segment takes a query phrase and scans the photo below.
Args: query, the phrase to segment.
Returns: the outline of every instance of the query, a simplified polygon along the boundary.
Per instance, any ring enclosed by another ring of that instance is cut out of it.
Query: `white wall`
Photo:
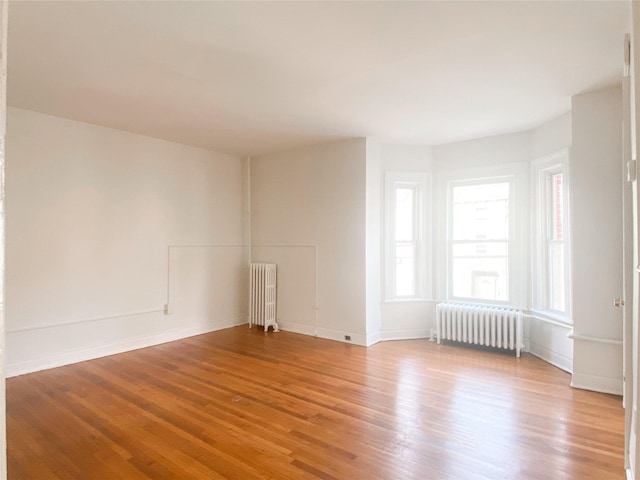
[[[381,340],[382,315],[381,311],[382,293],[382,240],[383,236],[382,225],[383,185],[381,143],[367,138],[366,143],[366,268],[365,276],[366,288],[366,341],[367,347]]]
[[[363,345],[367,344],[366,311],[366,167],[367,143],[363,138],[297,149],[256,158],[251,161],[252,260],[278,263],[278,321],[282,329],[343,341],[350,334],[352,343]]]
[[[570,158],[571,189],[570,194],[572,245],[572,260],[574,343],[573,375],[572,386],[620,394],[622,390],[622,310],[613,306],[613,299],[622,297],[622,169],[621,164],[622,100],[620,88],[610,88],[574,96],[572,100],[572,146]]]
[[[431,328],[435,328],[435,302],[431,300],[404,300],[400,301],[384,301],[381,306],[381,339],[388,340],[411,338],[424,338],[428,336]],[[433,161],[432,148],[428,146],[382,144],[381,149],[381,168],[383,173],[395,171],[432,173]],[[432,251],[429,257],[429,272],[433,278],[433,256]],[[385,188],[381,188],[380,202],[383,202]],[[428,200],[428,209],[432,206],[432,194]],[[381,224],[384,229],[384,217]],[[384,231],[380,230],[383,239]],[[383,182],[384,178],[379,179]]]
[[[570,146],[571,142],[572,131],[571,127],[572,115],[570,111],[562,115],[546,122],[530,131],[531,139],[531,158],[534,160],[557,152]]]
[[[244,269],[248,250],[243,244],[242,185],[242,162],[237,158],[191,147],[19,109],[9,108],[7,158],[7,366],[9,375],[31,371],[157,343],[236,324],[246,319]],[[161,307],[169,302],[172,314],[164,315]]]
[[[536,314],[525,315],[525,340],[526,350],[532,354],[561,369],[571,373],[573,370],[573,340],[568,337],[572,330],[571,325],[560,323]]]
[[[435,146],[433,147],[434,163],[435,172],[456,171],[467,171],[471,170],[480,171],[485,167],[493,167],[501,165],[517,163],[526,164],[530,161],[531,155],[530,151],[531,145],[530,133],[527,131],[515,133],[488,137],[460,142]]]

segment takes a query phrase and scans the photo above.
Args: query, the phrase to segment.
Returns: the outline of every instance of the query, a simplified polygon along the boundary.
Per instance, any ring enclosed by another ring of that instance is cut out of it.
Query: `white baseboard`
[[[623,389],[622,380],[618,378],[605,377],[587,374],[573,373],[571,383],[571,387],[598,392],[617,395],[622,395]]]
[[[311,325],[292,322],[281,322],[279,319],[278,324],[281,330],[298,333],[341,342],[350,344],[354,344],[362,346],[367,346],[367,337],[362,334],[355,334],[341,330],[318,327]],[[352,340],[346,340],[344,336],[350,336]],[[375,338],[371,337],[372,342]]]
[[[430,329],[426,328],[422,328],[420,329],[408,329],[386,330],[382,330],[380,333],[380,338],[382,341],[395,340],[400,340],[421,339],[428,338]]]
[[[631,468],[628,468],[625,470],[626,474],[626,480],[634,480],[634,474]]]
[[[314,325],[305,324],[293,322],[280,321],[279,318],[277,322],[280,329],[289,332],[312,336],[317,336],[316,334]]]
[[[366,336],[362,334],[356,334],[339,330],[319,327],[317,336],[323,338],[338,341],[345,343],[353,344],[367,347]],[[351,340],[346,340],[345,337],[350,336]]]
[[[572,367],[573,359],[563,356],[540,345],[529,341],[528,349],[525,341],[525,351],[527,351],[531,354],[556,367],[569,373],[572,373]]]
[[[381,341],[381,337],[380,332],[374,332],[372,333],[367,335],[366,340],[366,346],[368,347],[378,343]]]
[[[244,320],[237,319],[220,322],[199,324],[184,328],[177,328],[151,335],[127,338],[118,342],[69,351],[49,357],[35,358],[31,360],[6,364],[6,377],[12,377],[52,368],[68,365],[107,356],[170,342],[243,324]],[[7,334],[7,341],[11,341],[11,334]]]

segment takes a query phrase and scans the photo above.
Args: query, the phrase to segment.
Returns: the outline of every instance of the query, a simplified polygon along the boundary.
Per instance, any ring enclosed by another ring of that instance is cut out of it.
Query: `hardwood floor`
[[[569,375],[527,354],[521,358],[455,346],[439,346],[424,340],[383,342],[368,349],[285,332],[267,333],[242,326],[172,343],[9,379],[7,385],[8,463],[9,479],[266,479],[482,479],[623,479],[623,411],[619,397],[571,389]]]

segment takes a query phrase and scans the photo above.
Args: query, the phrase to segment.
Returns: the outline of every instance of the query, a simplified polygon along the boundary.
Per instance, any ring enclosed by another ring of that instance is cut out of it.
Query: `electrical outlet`
[[[346,341],[351,341],[351,336],[349,335],[345,335],[344,337]]]

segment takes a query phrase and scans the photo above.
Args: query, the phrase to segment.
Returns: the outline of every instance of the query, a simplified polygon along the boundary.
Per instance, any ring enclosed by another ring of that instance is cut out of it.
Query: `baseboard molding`
[[[184,328],[175,328],[161,333],[124,339],[118,342],[67,352],[48,358],[38,358],[27,361],[6,364],[6,374],[7,378],[72,364],[161,344],[232,327],[243,324],[244,320],[236,319],[220,322],[199,324]]]
[[[573,373],[571,383],[571,387],[603,393],[618,395],[622,395],[623,389],[622,380],[618,378],[605,377],[587,374]]]
[[[366,340],[366,336],[362,334],[356,334],[340,330],[325,328],[318,328],[317,337],[343,342],[344,343],[353,344],[366,347],[367,345]],[[352,340],[346,340],[344,336],[350,336]]]
[[[380,339],[383,341],[401,340],[420,339],[424,339],[429,337],[429,328],[424,328],[422,329],[408,329],[386,330],[382,330],[380,333]]]
[[[332,340],[350,344],[354,344],[367,347],[367,336],[360,334],[355,334],[341,330],[318,327],[317,328],[313,325],[301,324],[293,322],[281,322],[279,319],[278,324],[280,329],[286,331]],[[346,340],[344,336],[350,336],[352,340]]]
[[[626,475],[626,480],[634,480],[634,474],[631,468],[627,468],[625,471]]]
[[[317,336],[315,330],[315,326],[313,325],[282,321],[278,319],[277,322],[280,330],[311,336]]]
[[[572,365],[573,359],[561,355],[533,342],[530,342],[525,342],[525,350],[529,353],[554,366],[569,373],[573,371]]]
[[[373,332],[375,333],[368,334],[366,338],[366,346],[368,347],[378,343],[381,341],[381,337],[380,332]]]

